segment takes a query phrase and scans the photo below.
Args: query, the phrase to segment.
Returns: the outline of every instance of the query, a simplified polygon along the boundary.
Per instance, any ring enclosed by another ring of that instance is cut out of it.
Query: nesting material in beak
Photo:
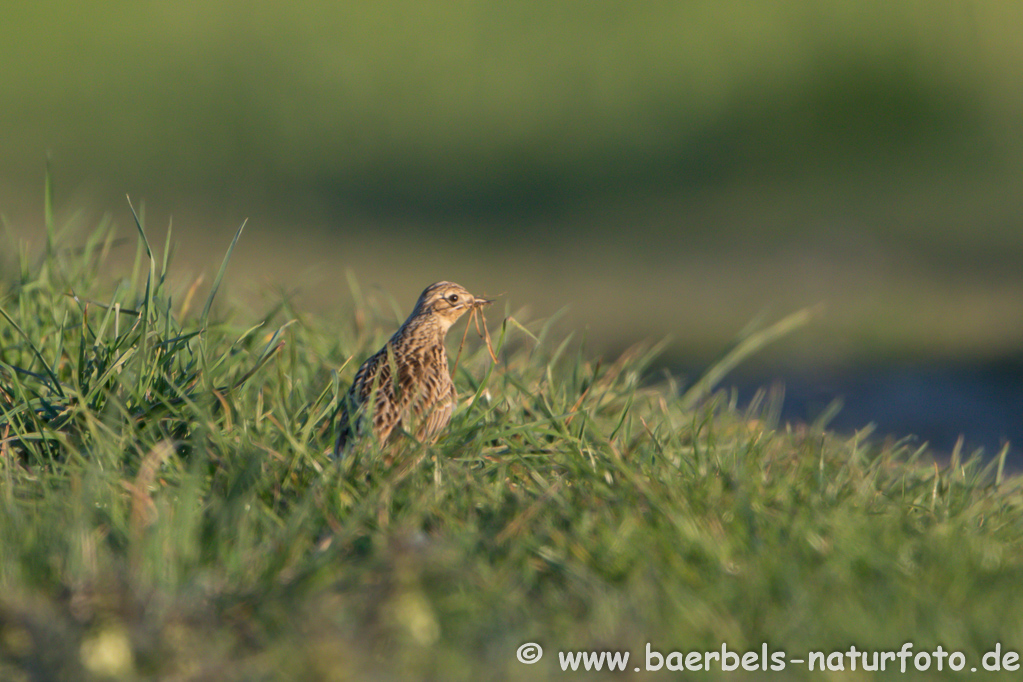
[[[482,309],[495,301],[493,299],[475,298],[472,306],[469,311],[470,315],[470,319],[475,326],[480,338],[484,339],[490,356],[494,363],[497,364],[498,360],[492,346],[492,342]],[[464,343],[469,327],[468,322],[459,345],[458,353],[456,357],[452,374],[457,371],[458,364]],[[482,330],[480,324],[482,318]]]

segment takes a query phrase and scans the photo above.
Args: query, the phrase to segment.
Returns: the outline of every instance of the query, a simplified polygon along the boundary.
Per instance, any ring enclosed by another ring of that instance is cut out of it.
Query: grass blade
[[[40,363],[52,383],[52,388],[58,392],[62,397],[66,397],[60,383],[59,379],[42,356],[39,350],[28,335],[7,312],[1,305],[0,308],[0,316],[3,316],[7,321],[25,340],[29,347]]]
[[[812,319],[821,313],[821,307],[808,307],[791,314],[767,328],[751,334],[742,340],[719,361],[708,370],[680,399],[681,407],[689,410],[713,390],[724,377],[743,361],[774,341],[809,323]]]
[[[215,297],[218,291],[233,251],[242,233],[247,222],[246,218],[241,224],[234,236],[227,251],[214,281],[200,317],[200,325],[203,330],[207,328],[209,313]]]

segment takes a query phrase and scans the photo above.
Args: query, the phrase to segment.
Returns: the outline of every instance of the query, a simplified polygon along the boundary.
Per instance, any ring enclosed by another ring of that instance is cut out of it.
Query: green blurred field
[[[554,3],[353,3],[304,2],[285,7],[236,2],[123,5],[119,3],[33,3],[10,12],[3,29],[5,107],[0,116],[5,135],[4,177],[35,180],[42,154],[52,151],[75,185],[120,193],[180,190],[218,202],[239,195],[281,202],[296,194],[387,211],[406,206],[451,209],[568,202],[629,188],[711,183],[754,174],[817,175],[820,163],[830,172],[855,164],[870,174],[922,162],[965,171],[1019,164],[1019,118],[1023,41],[1016,30],[1023,10],[1009,3],[963,3],[937,14],[927,3],[830,1],[813,5],[780,2],[768,7],[736,2]]]

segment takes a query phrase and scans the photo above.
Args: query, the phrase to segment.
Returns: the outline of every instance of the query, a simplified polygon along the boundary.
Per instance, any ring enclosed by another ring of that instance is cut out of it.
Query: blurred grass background
[[[125,229],[131,224],[123,194],[146,201],[151,226],[174,222],[181,260],[206,270],[243,217],[252,219],[234,266],[255,275],[256,286],[280,285],[322,310],[348,310],[343,271],[387,290],[405,310],[425,283],[445,277],[544,315],[569,305],[566,327],[583,331],[596,349],[620,348],[640,338],[673,335],[672,361],[701,361],[717,353],[750,319],[824,301],[829,312],[815,328],[778,351],[791,364],[847,364],[901,358],[984,361],[1019,355],[1023,333],[1023,127],[1023,6],[1000,3],[830,0],[819,3],[651,2],[632,4],[601,2],[301,2],[286,6],[225,1],[210,3],[39,2],[8,9],[1,29],[0,206],[14,231],[40,236],[43,159],[51,157],[59,207],[111,215]]]

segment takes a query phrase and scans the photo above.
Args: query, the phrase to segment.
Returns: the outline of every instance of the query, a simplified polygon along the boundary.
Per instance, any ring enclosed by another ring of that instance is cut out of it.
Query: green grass
[[[116,241],[103,225],[82,241],[50,224],[43,254],[11,244],[0,283],[0,634],[0,678],[14,680],[138,680],[559,679],[558,650],[628,650],[641,667],[646,642],[658,651],[759,650],[763,642],[794,657],[809,651],[896,650],[910,640],[917,650],[962,650],[970,667],[998,642],[1004,650],[1023,650],[1023,493],[1016,478],[1002,477],[1002,461],[955,456],[944,469],[905,443],[836,438],[819,424],[794,428],[778,424],[779,395],[767,393],[741,411],[726,394],[696,394],[650,373],[659,348],[640,345],[617,358],[598,362],[571,338],[552,337],[552,324],[490,319],[501,363],[493,367],[478,343],[465,350],[456,380],[463,402],[444,437],[432,447],[405,441],[388,447],[398,460],[392,468],[367,444],[339,466],[328,460],[335,404],[358,364],[391,333],[396,310],[374,308],[352,282],[353,313],[335,321],[307,315],[283,298],[256,316],[216,304],[215,295],[229,262],[226,257],[205,301],[198,282],[176,283],[168,276],[170,237],[161,251],[148,242],[140,215],[136,267],[112,279],[105,262]],[[515,661],[516,648],[529,641],[541,643],[547,655],[532,667]],[[790,320],[736,345],[740,353],[780,332]],[[788,677],[819,677],[796,665]],[[710,386],[727,363],[707,374]]]

